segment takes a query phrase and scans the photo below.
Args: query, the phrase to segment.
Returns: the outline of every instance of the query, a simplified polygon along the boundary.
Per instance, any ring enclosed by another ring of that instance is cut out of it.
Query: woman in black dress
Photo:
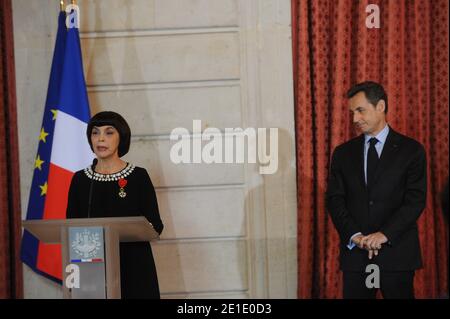
[[[67,212],[67,218],[83,218],[145,216],[157,232],[161,233],[164,227],[160,217],[155,190],[147,171],[143,168],[137,167],[120,159],[129,151],[131,131],[128,125],[122,116],[114,112],[100,112],[90,119],[87,129],[87,137],[92,150],[96,155],[93,165],[75,173],[70,184]],[[156,269],[150,244],[146,242],[120,243],[121,289],[121,298],[160,298],[158,282]]]

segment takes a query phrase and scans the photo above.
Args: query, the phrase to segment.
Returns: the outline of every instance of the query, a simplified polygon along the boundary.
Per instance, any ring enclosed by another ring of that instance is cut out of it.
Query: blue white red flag
[[[27,220],[65,219],[68,195],[71,179],[76,171],[86,167],[91,163],[94,157],[86,138],[86,132],[87,124],[90,118],[90,111],[83,69],[79,32],[77,28],[66,29],[65,21],[66,17],[65,13],[61,12],[59,18],[58,31],[49,82],[47,97],[41,130],[39,136],[39,144],[34,166],[34,171],[27,212]],[[25,231],[22,240],[21,257],[23,262],[36,272],[59,283],[62,277],[61,245],[40,243],[30,232]]]

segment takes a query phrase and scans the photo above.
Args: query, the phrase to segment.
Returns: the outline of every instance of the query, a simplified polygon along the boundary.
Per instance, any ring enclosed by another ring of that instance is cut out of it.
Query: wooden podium
[[[120,242],[140,242],[151,241],[159,238],[159,235],[145,217],[140,216],[138,217],[93,218],[56,220],[28,220],[22,222],[23,227],[43,243],[50,244],[61,244],[62,252],[63,296],[67,299],[73,299],[72,291],[77,288],[69,289],[66,285],[66,277],[69,275],[66,271],[66,266],[72,263],[69,256],[70,250],[73,245],[69,240],[69,230],[77,228],[90,227],[102,228],[104,236],[104,282],[106,287],[100,287],[100,289],[105,289],[105,297],[108,299],[121,299],[120,274]],[[84,298],[83,295],[78,295],[77,298]]]

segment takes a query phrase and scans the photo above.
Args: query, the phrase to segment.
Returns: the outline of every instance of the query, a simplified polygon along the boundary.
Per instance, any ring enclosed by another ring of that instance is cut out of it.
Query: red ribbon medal
[[[124,188],[127,184],[127,180],[123,178],[122,178],[118,180],[118,184],[120,188],[119,192],[119,196],[122,198],[126,197],[126,191],[125,193]]]

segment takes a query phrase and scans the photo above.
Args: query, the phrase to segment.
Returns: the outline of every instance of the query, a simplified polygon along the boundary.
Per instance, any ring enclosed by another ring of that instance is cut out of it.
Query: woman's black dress
[[[125,169],[115,174],[104,175],[92,171],[91,167],[76,172],[72,179],[69,192],[67,212],[67,218],[83,218],[145,216],[153,226],[157,232],[161,233],[164,227],[160,217],[155,190],[146,170],[128,163]],[[160,298],[158,282],[156,269],[150,244],[146,242],[120,243],[121,287],[122,298]],[[92,185],[91,209],[88,217],[88,209],[89,193]],[[123,192],[119,184],[120,178],[122,179]]]

